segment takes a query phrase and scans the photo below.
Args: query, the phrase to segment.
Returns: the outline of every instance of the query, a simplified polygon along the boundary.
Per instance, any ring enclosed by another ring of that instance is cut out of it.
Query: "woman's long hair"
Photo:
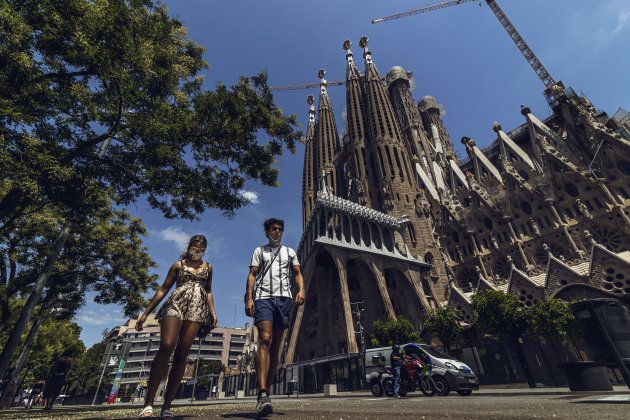
[[[207,247],[207,240],[205,236],[203,235],[194,235],[190,239],[185,251],[181,254],[180,259],[185,259],[189,257],[189,253],[188,251],[191,246],[200,246]]]

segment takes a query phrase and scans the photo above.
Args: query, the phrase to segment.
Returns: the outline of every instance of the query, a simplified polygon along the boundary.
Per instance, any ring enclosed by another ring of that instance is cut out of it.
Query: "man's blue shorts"
[[[289,318],[293,304],[293,300],[288,297],[272,297],[272,298],[256,300],[254,310],[254,325],[261,321],[271,321],[273,324],[273,330],[284,330],[288,328],[289,324]]]

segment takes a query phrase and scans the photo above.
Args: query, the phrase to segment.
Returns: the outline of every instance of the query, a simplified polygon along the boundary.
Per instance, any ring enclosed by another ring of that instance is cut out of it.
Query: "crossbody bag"
[[[281,251],[283,247],[284,246],[280,246],[278,250],[274,254],[270,262],[264,269],[260,275],[258,277],[256,281],[256,287],[254,291],[254,294],[256,290],[257,290],[268,271],[271,267],[277,256]],[[244,297],[244,302],[246,305],[247,301],[247,292],[246,290]]]

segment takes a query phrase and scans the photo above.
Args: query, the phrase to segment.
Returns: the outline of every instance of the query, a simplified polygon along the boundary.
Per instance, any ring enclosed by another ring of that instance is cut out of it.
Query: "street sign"
[[[196,383],[196,380],[188,380],[186,383],[187,386],[192,385]]]

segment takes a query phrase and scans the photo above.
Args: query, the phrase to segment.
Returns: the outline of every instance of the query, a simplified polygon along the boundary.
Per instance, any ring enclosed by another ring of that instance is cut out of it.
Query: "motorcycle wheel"
[[[393,378],[387,378],[383,380],[382,385],[386,396],[389,397],[393,397],[394,395],[394,382]]]
[[[434,396],[436,392],[436,389],[435,384],[432,378],[430,377],[422,377],[420,380],[419,387],[420,391],[426,396]]]
[[[380,397],[382,396],[384,392],[382,384],[378,381],[374,381],[371,385],[371,391],[373,396],[376,397]]]

